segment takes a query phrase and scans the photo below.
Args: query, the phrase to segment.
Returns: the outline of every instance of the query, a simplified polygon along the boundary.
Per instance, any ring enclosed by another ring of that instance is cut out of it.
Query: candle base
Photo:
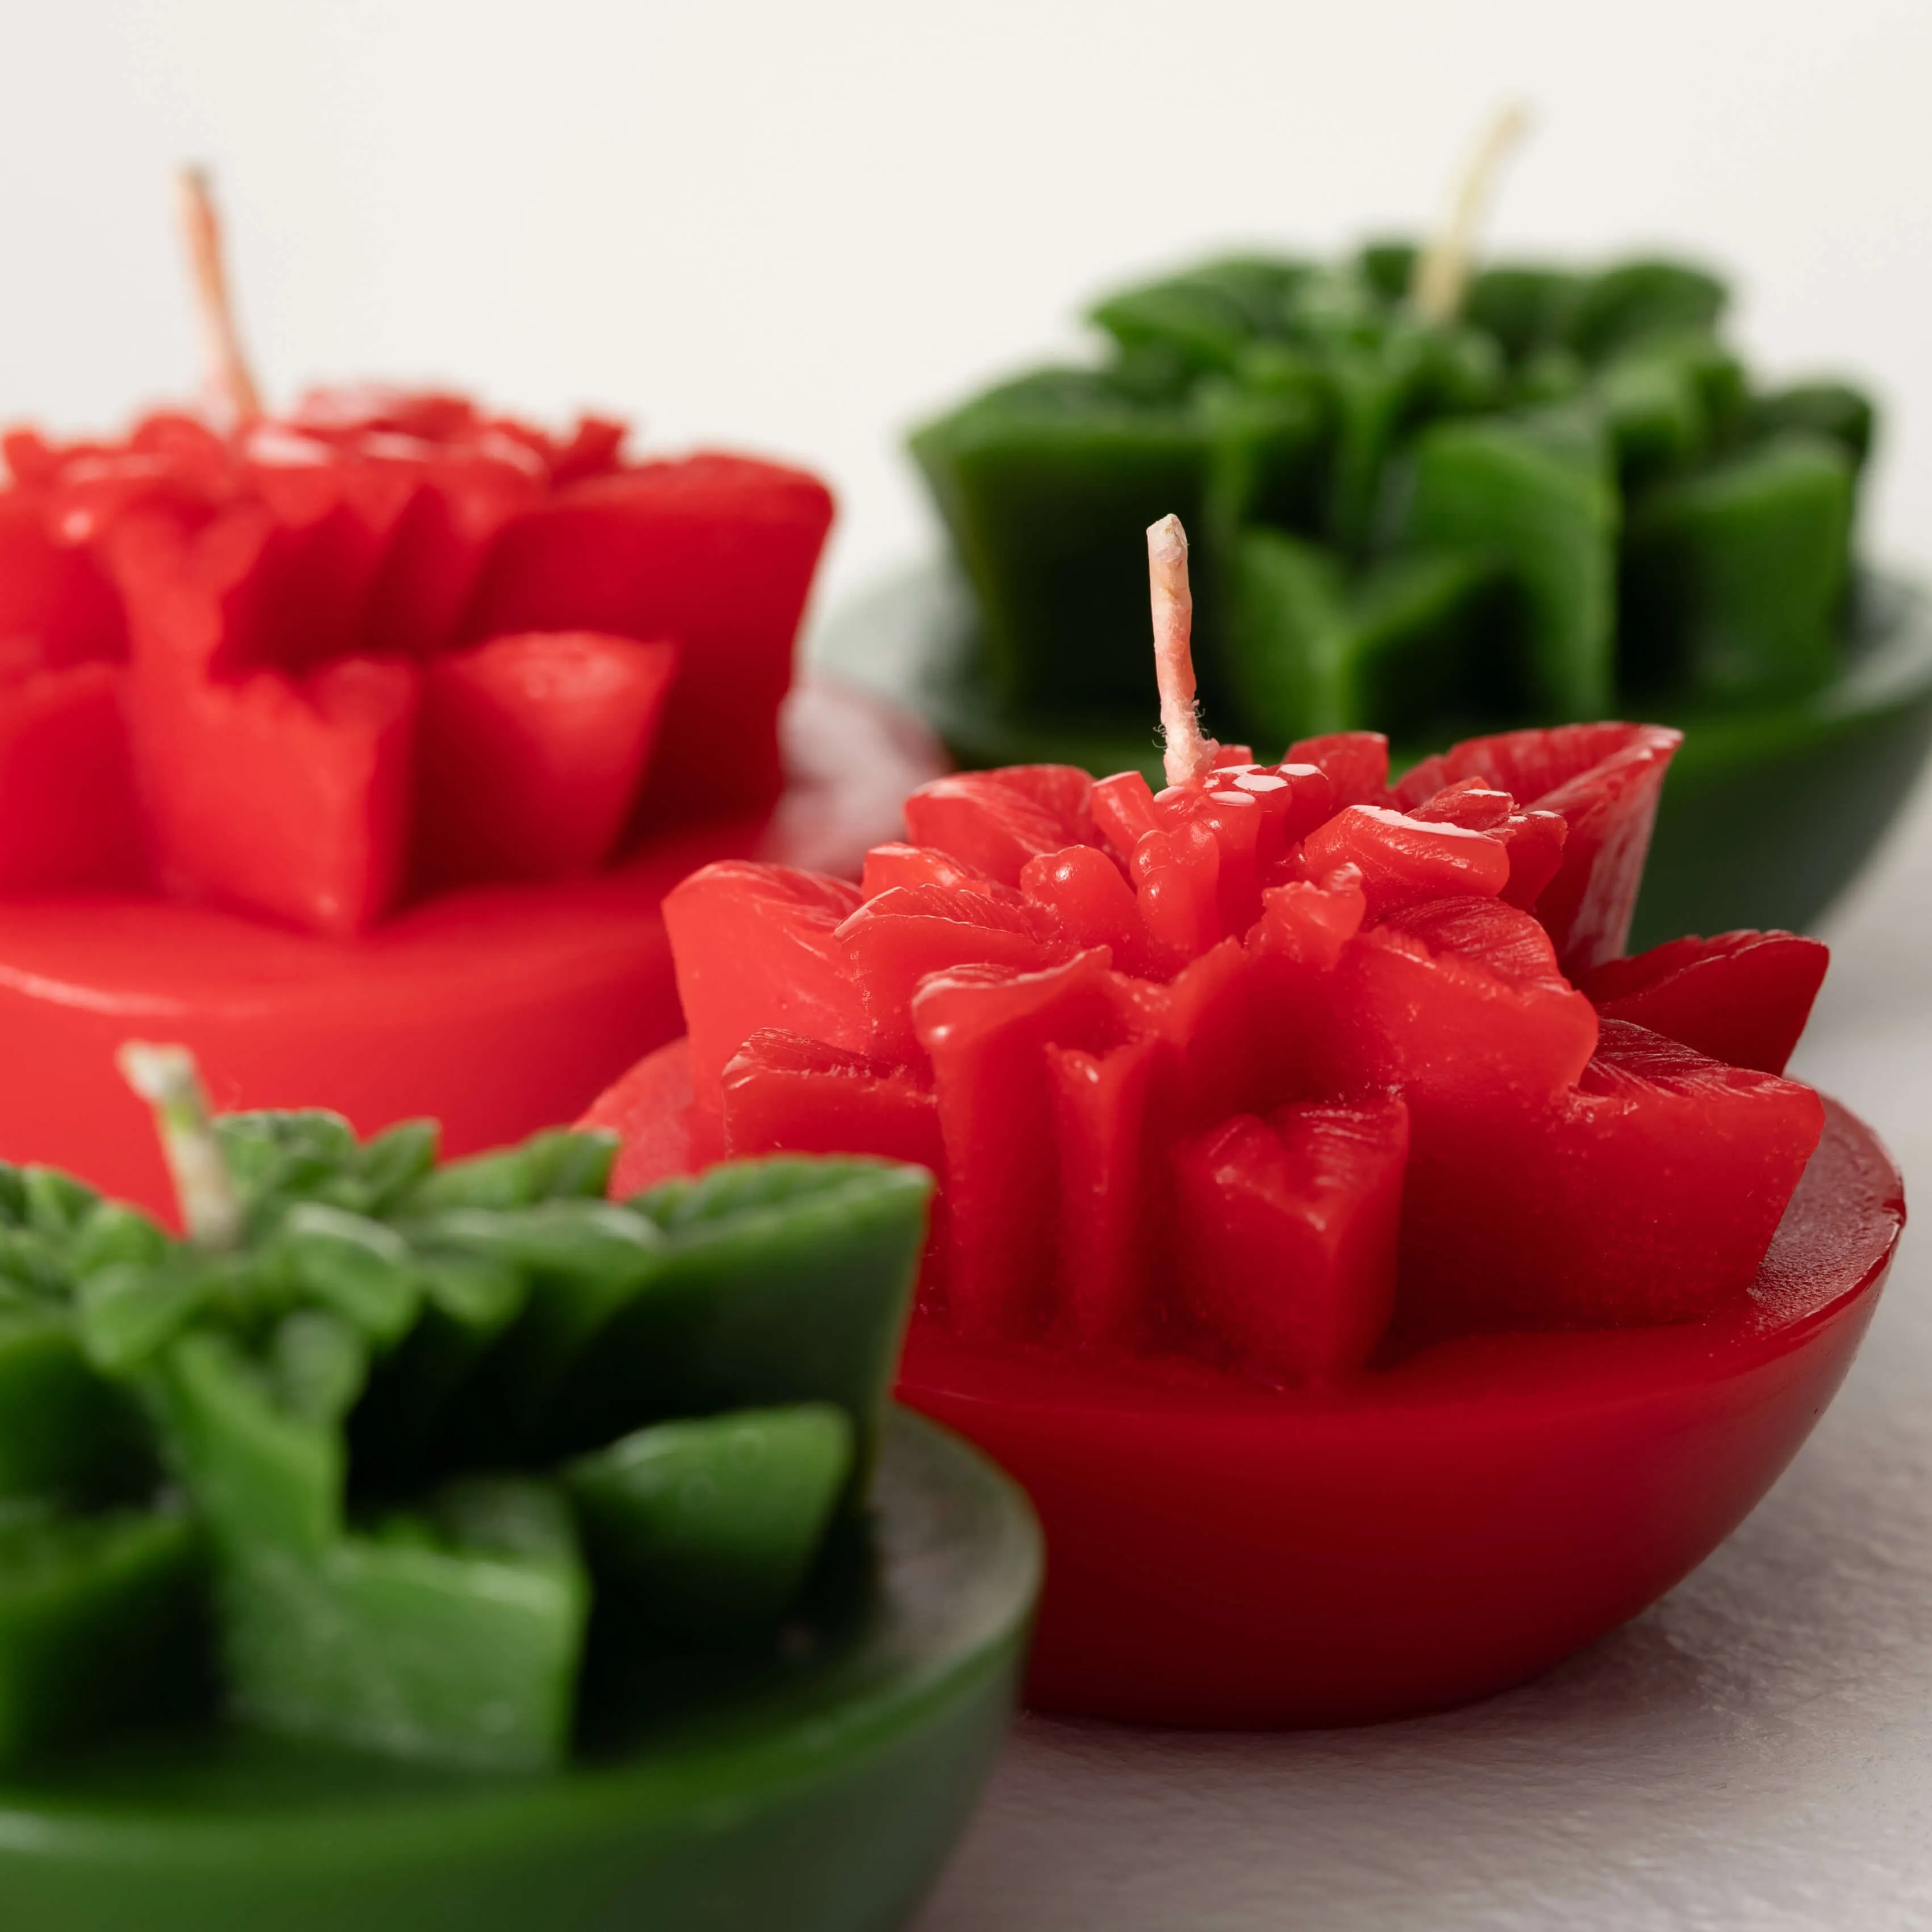
[[[789,788],[772,815],[680,829],[597,876],[566,884],[490,886],[448,892],[409,907],[363,938],[332,941],[218,909],[126,895],[80,894],[0,900],[0,1159],[63,1166],[112,1195],[169,1212],[172,1196],[145,1110],[115,1072],[114,1049],[130,1036],[182,1042],[196,1054],[218,1108],[322,1106],[344,1113],[364,1135],[406,1117],[440,1118],[447,1154],[473,1152],[573,1118],[609,1081],[682,1028],[660,901],[695,866],[742,856],[856,874],[866,848],[899,834],[898,800],[944,766],[941,753],[921,728],[886,704],[826,683],[795,692],[786,718]]]

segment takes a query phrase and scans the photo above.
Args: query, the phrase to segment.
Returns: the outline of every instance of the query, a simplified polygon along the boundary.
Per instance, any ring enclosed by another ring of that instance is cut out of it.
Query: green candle
[[[604,1198],[614,1142],[597,1134],[549,1133],[508,1150],[438,1168],[434,1128],[414,1123],[362,1143],[340,1119],[317,1113],[208,1117],[190,1062],[170,1050],[132,1049],[124,1064],[157,1107],[182,1194],[185,1240],[55,1174],[0,1169],[0,1768],[148,1709],[167,1683],[197,1680],[196,1616],[212,1624],[218,1688],[232,1718],[277,1731],[434,1762],[528,1771],[559,1763],[570,1748],[594,1610],[605,1604],[610,1651],[766,1643],[807,1582],[840,1510],[860,1504],[923,1240],[930,1177],[884,1162],[789,1159],[730,1166],[625,1204]]]

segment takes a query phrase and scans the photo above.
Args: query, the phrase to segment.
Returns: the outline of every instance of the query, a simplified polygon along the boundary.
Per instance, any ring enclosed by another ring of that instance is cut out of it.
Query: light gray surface
[[[1872,1330],[1843,1394],[1790,1472],[1732,1541],[1657,1608],[1568,1665],[1523,1689],[1447,1717],[1350,1732],[1255,1736],[1154,1732],[1038,1718],[1022,1720],[977,1820],[917,1932],[1289,1932],[1289,1928],[1427,1928],[1427,1932],[1784,1932],[1825,1927],[1882,1932],[1932,1923],[1932,1238],[1910,1232]],[[1925,1201],[1932,1194],[1932,796],[1922,792],[1911,820],[1834,925],[1834,965],[1795,1070],[1846,1101],[1882,1132]]]

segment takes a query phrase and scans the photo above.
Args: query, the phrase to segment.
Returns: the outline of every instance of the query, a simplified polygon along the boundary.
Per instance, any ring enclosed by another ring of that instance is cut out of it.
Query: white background
[[[273,394],[326,377],[437,378],[548,415],[589,401],[635,412],[656,443],[722,440],[812,460],[831,476],[845,507],[826,587],[847,591],[928,542],[926,516],[896,446],[904,425],[993,371],[1076,341],[1077,305],[1124,274],[1230,240],[1324,246],[1432,219],[1473,134],[1499,101],[1522,99],[1538,117],[1496,208],[1496,242],[1588,252],[1644,242],[1708,253],[1738,272],[1748,340],[1779,369],[1834,364],[1870,375],[1892,405],[1874,512],[1878,548],[1894,557],[1932,556],[1932,3],[1917,0],[4,0],[0,8],[0,415],[99,427],[148,398],[192,390],[197,372],[169,219],[166,172],[183,157],[212,164],[229,206],[244,325]]]

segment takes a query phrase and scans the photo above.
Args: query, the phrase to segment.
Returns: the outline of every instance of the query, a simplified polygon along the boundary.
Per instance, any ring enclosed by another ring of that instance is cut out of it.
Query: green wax
[[[1869,457],[1875,432],[1875,410],[1869,395],[1843,382],[1822,381],[1800,384],[1754,398],[1749,406],[1748,427],[1754,435],[1762,439],[1789,431],[1802,431],[1832,440],[1844,448],[1856,468],[1862,468]]]
[[[1624,577],[1628,636],[1634,648],[1627,673],[1632,686],[1720,701],[1742,701],[1814,689],[1832,676],[1850,574],[1855,476],[1852,460],[1839,442],[1793,432],[1654,493],[1632,518]]]
[[[567,1756],[590,1593],[566,1506],[550,1486],[526,1480],[475,1478],[449,1486],[418,1511],[388,1517],[370,1534],[347,1536],[310,1555],[262,1543],[240,1547],[224,1565],[220,1584],[224,1662],[237,1712],[269,1730],[378,1750],[397,1757],[493,1770],[532,1771],[554,1767]]]
[[[651,1421],[745,1406],[828,1401],[844,1409],[856,1432],[858,1479],[868,1477],[925,1240],[932,1180],[921,1169],[866,1160],[776,1158],[720,1166],[695,1180],[666,1183],[634,1204],[664,1232],[665,1250],[649,1277],[578,1358],[549,1413],[548,1438],[562,1451],[589,1449]]]
[[[852,1472],[854,1432],[844,1411],[822,1402],[663,1423],[634,1433],[570,1465],[564,1474],[599,1591],[621,1593],[622,1616],[637,1616],[676,1640],[724,1644],[771,1629],[798,1596]]]
[[[1224,555],[1240,527],[1251,523],[1294,529],[1313,529],[1319,522],[1332,434],[1332,402],[1329,385],[1317,365],[1304,352],[1279,343],[1257,344],[1244,356],[1238,378],[1216,378],[1202,382],[1196,399],[1209,449],[1206,535],[1213,554]]]
[[[341,1319],[318,1311],[292,1315],[278,1326],[264,1352],[251,1355],[233,1336],[215,1330],[195,1330],[171,1344],[151,1381],[170,1454],[182,1482],[224,1551],[258,1544],[314,1553],[340,1533],[348,1460],[340,1420],[361,1389],[368,1357],[356,1333]]]
[[[916,434],[911,444],[980,603],[985,676],[1005,702],[1130,708],[1145,704],[1148,625],[1144,528],[1171,511],[1204,537],[1209,439],[1196,413],[1180,406],[1142,406],[1100,378],[1073,372],[1046,372],[987,394]],[[1197,647],[1210,675],[1214,627],[1212,569],[1197,574]]]
[[[1587,358],[1596,360],[1648,337],[1671,332],[1713,331],[1720,322],[1728,302],[1728,290],[1721,280],[1696,267],[1666,260],[1629,262],[1588,276],[1578,291],[1567,332],[1570,344]]]
[[[0,1310],[0,1499],[42,1492],[86,1497],[124,1487],[146,1467],[146,1447],[138,1415],[123,1392],[104,1380],[85,1358],[71,1316],[64,1311],[29,1308]]]
[[[196,1619],[202,1579],[200,1549],[192,1525],[180,1514],[124,1510],[91,1516],[62,1514],[49,1504],[0,1504],[0,1771],[10,1770],[34,1756],[74,1742],[116,1721],[152,1712],[196,1676]]]
[[[1466,321],[1494,336],[1505,356],[1513,363],[1522,362],[1538,352],[1554,350],[1566,344],[1584,286],[1584,278],[1573,272],[1544,266],[1502,264],[1480,271],[1472,280],[1463,309]]]
[[[1459,704],[1505,703],[1504,695],[1484,686],[1498,682],[1506,667],[1485,664],[1497,580],[1494,568],[1480,555],[1420,552],[1394,558],[1350,582],[1332,552],[1278,532],[1252,530],[1237,552],[1238,697],[1259,742],[1275,748],[1302,737],[1355,728],[1382,728],[1400,737],[1414,724],[1438,717]]]
[[[1516,593],[1520,677],[1533,716],[1588,719],[1615,715],[1613,676],[1619,501],[1605,435],[1582,412],[1565,410],[1518,418],[1444,423],[1426,433],[1418,444],[1405,537],[1415,548],[1485,554],[1504,569]]]

